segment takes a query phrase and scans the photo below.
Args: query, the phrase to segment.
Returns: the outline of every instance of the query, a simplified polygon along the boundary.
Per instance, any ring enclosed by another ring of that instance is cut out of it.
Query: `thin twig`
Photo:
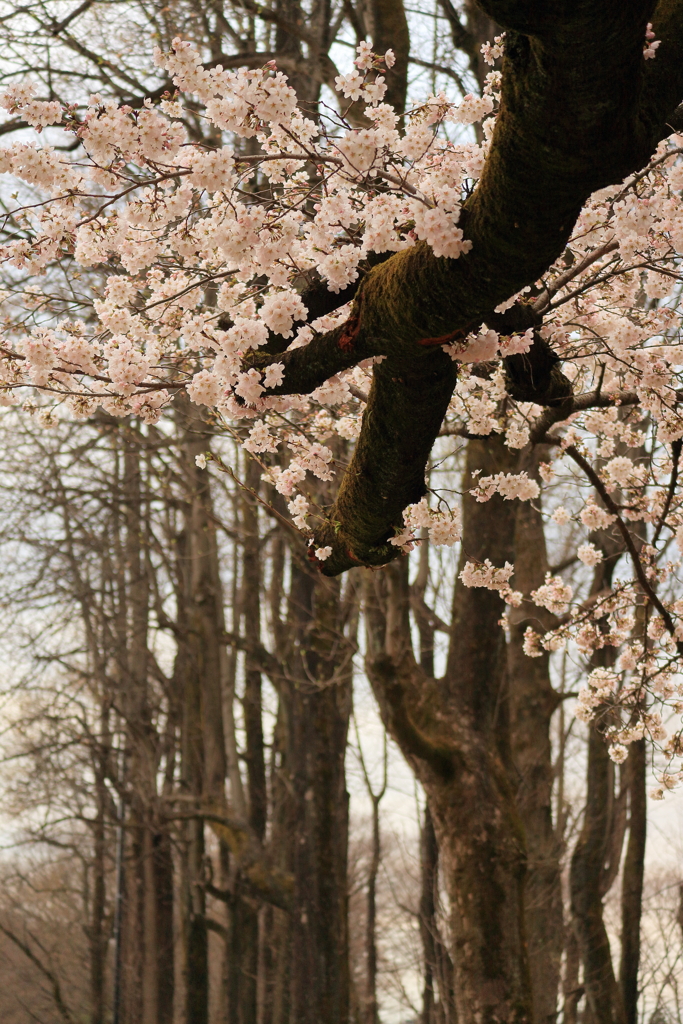
[[[668,631],[674,639],[679,654],[683,654],[683,643],[675,638],[676,627],[671,616],[652,587],[645,572],[631,534],[628,528],[620,516],[618,507],[614,502],[599,475],[574,445],[570,445],[564,450],[584,472],[601,498],[608,511],[615,516],[617,525],[630,556],[634,570],[643,591],[661,616]]]

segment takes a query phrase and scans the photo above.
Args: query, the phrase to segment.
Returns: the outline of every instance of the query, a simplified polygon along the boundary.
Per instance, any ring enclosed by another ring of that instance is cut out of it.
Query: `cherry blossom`
[[[391,50],[381,59],[362,41],[349,73],[337,77],[339,116],[316,124],[302,113],[286,76],[271,65],[256,69],[206,68],[191,42],[176,38],[170,53],[155,53],[178,93],[135,110],[95,95],[79,110],[36,99],[31,83],[14,83],[0,100],[3,109],[34,127],[37,136],[0,148],[0,170],[12,187],[0,248],[6,287],[0,361],[0,404],[22,403],[46,426],[57,416],[134,415],[154,424],[179,391],[206,408],[259,460],[318,564],[331,557],[330,546],[315,544],[316,487],[334,482],[359,431],[374,373],[373,361],[336,372],[305,395],[281,395],[287,369],[277,354],[313,345],[320,334],[349,324],[349,306],[311,320],[303,296],[306,282],[316,276],[333,295],[361,278],[372,260],[425,242],[439,258],[458,260],[472,248],[461,211],[485,164],[497,109],[501,73],[489,73],[483,96],[466,95],[457,105],[440,92],[406,113],[405,126],[384,99]],[[653,794],[660,800],[680,779],[681,749],[667,719],[683,712],[678,675],[683,655],[683,497],[681,490],[683,351],[679,326],[683,247],[683,137],[672,133],[643,171],[590,197],[564,253],[541,279],[497,306],[498,316],[516,306],[533,314],[534,326],[503,335],[499,322],[467,325],[466,334],[437,339],[457,366],[457,380],[438,446],[438,471],[449,479],[407,508],[389,543],[403,555],[424,542],[462,556],[459,579],[464,586],[488,588],[534,617],[523,642],[529,658],[569,653],[588,676],[577,700],[577,715],[585,721],[609,712],[611,758],[622,764],[630,743],[644,734],[659,745],[665,765]],[[513,565],[473,561],[462,551],[462,501],[530,501],[557,541],[558,566],[530,593],[512,590]],[[559,360],[573,395],[565,402],[539,406],[515,389],[509,373],[515,359],[533,356],[545,344]],[[461,482],[463,439],[503,438],[518,467]],[[218,143],[213,147],[190,140],[183,124],[187,103],[200,112]],[[55,303],[55,283],[63,273],[79,283],[80,301]],[[614,668],[587,670],[597,650],[614,653]],[[263,371],[244,361],[255,349],[276,354]],[[481,49],[490,66],[503,55],[504,37]],[[648,25],[642,57],[653,60],[660,44]],[[363,127],[344,119],[349,105],[364,105]],[[599,588],[606,564],[616,567],[611,585]],[[467,127],[482,121],[479,145]]]

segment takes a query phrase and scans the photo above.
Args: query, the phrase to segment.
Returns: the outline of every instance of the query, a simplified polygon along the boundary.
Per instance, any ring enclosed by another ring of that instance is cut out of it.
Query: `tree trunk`
[[[603,919],[603,904],[602,877],[609,844],[613,791],[614,766],[610,760],[605,738],[593,722],[589,730],[589,742],[587,775],[588,783],[584,823],[572,857],[570,877],[571,905],[584,972],[584,984],[593,1024],[625,1024],[624,1007],[613,969],[609,940]]]
[[[620,981],[625,1012],[626,1024],[638,1024],[638,976],[640,956],[640,932],[647,816],[646,781],[646,740],[642,739],[631,744],[626,766],[630,807],[629,822],[629,836],[623,868],[622,889],[622,923]]]
[[[97,811],[93,829],[93,865],[92,906],[88,931],[90,955],[91,1014],[92,1024],[104,1024],[104,992],[106,945],[104,926],[106,895],[105,872],[106,839],[105,828],[105,807],[106,797],[105,776],[108,751],[102,749],[96,757],[95,770],[95,792],[97,804]],[[105,742],[106,731],[103,727],[101,743]],[[105,721],[106,713],[102,713],[100,721]]]
[[[139,823],[139,813],[132,807],[127,822],[127,839],[125,856],[123,916],[121,930],[121,1024],[145,1024],[142,1014],[143,990],[143,937],[141,864],[142,858],[142,829]]]
[[[560,857],[560,844],[552,820],[552,794],[554,778],[550,736],[550,723],[560,699],[551,685],[548,653],[531,659],[523,651],[525,627],[533,621],[533,626],[549,629],[553,624],[551,615],[525,601],[521,607],[509,610],[510,640],[508,646],[508,682],[512,768],[518,809],[525,828],[528,860],[525,894],[525,918],[534,1004],[534,1020],[539,1024],[555,1024],[563,945],[563,914]],[[527,594],[542,585],[548,569],[542,515],[530,502],[517,502],[515,522],[515,588]],[[536,476],[538,456],[525,453],[520,461],[531,477]]]
[[[148,673],[149,657],[148,647],[150,582],[145,556],[147,506],[143,488],[144,460],[144,437],[128,423],[122,425],[123,477],[121,492],[124,532],[120,578],[120,644],[119,661],[122,678],[121,703],[128,736],[126,743],[129,760],[126,776],[130,793],[129,844],[126,862],[125,898],[122,937],[122,1017],[126,1024],[157,1024],[157,1003],[158,985],[156,929],[156,897],[151,850],[151,824],[157,802],[158,747],[150,706]]]
[[[159,978],[157,957],[158,953],[157,900],[153,838],[154,833],[151,814],[149,811],[142,831],[141,858],[142,875],[141,908],[143,928],[143,978],[142,1005],[143,1021],[156,1023],[158,1019],[158,1010]]]
[[[572,856],[569,881],[571,909],[576,937],[583,966],[583,981],[591,1024],[625,1024],[626,1019],[622,991],[616,979],[612,962],[609,939],[603,918],[603,899],[617,874],[623,840],[623,815],[615,814],[615,766],[609,757],[607,744],[603,734],[605,714],[598,709],[597,717],[589,724],[586,804],[583,825]],[[590,535],[593,542],[601,548],[604,558],[595,568],[591,589],[593,594],[610,587],[615,564],[623,550],[621,538],[607,529]],[[612,666],[616,656],[613,648],[605,647],[593,651],[591,667]]]
[[[386,724],[424,786],[437,835],[445,883],[449,893],[458,1024],[531,1024],[532,1000],[523,907],[526,854],[524,834],[510,780],[510,751],[506,709],[504,638],[499,622],[505,606],[496,592],[456,586],[447,672],[443,680],[430,679],[415,662],[410,636],[407,564],[403,561],[374,574],[368,602],[368,672]],[[510,558],[514,524],[509,502],[494,498],[483,506],[466,494],[463,504],[463,556],[500,565]],[[503,448],[498,438],[468,444],[468,488],[474,468],[488,474],[499,471]]]
[[[211,432],[203,413],[185,397],[178,399],[176,408],[182,439],[180,458],[184,490],[184,518],[182,535],[178,539],[178,556],[176,568],[178,576],[178,649],[174,674],[175,691],[183,709],[183,777],[191,798],[190,809],[209,809],[216,814],[225,813],[226,752],[223,725],[223,674],[225,658],[222,649],[224,630],[223,595],[219,571],[215,520],[213,514],[210,474],[196,466],[196,457],[208,450]],[[203,819],[199,818],[187,823],[188,902],[187,943],[186,1013],[191,1024],[208,1024],[208,943],[204,869],[205,847]]]
[[[246,657],[244,698],[242,702],[246,742],[246,757],[248,792],[248,823],[261,842],[265,836],[267,809],[267,800],[262,713],[262,674],[248,651]],[[260,618],[260,548],[259,525],[255,498],[244,493],[241,497],[242,543],[243,549],[242,566],[241,613],[244,619],[243,633],[248,646],[257,647],[261,641]],[[239,951],[240,965],[239,996],[239,1024],[257,1024],[257,990],[259,955],[259,939],[258,908],[250,901],[241,900],[235,910],[238,916]],[[259,489],[261,473],[258,463],[248,457],[246,467],[246,486],[255,492]]]
[[[410,47],[409,27],[402,0],[370,0],[366,8],[366,19],[373,47],[378,54],[383,55],[389,47],[394,51],[395,61],[393,67],[387,70],[385,76],[387,88],[383,102],[391,104],[400,116],[405,110],[408,74],[408,62]]]
[[[379,1024],[379,1015],[377,997],[377,910],[376,906],[377,882],[381,859],[380,805],[387,788],[388,753],[386,733],[384,738],[383,783],[378,793],[374,792],[363,754],[360,735],[357,729],[358,748],[366,787],[372,806],[371,848],[366,893],[366,926],[365,933],[366,971],[364,1024]]]
[[[293,863],[292,834],[295,826],[289,781],[284,698],[281,693],[278,708],[278,715],[274,732],[271,760],[272,824],[272,847],[280,869],[291,873]],[[273,912],[273,927],[269,945],[271,973],[267,990],[266,1024],[290,1024],[289,1001],[290,987],[289,982],[291,917],[276,908]],[[276,644],[276,648],[281,654],[285,648]]]
[[[172,854],[171,839],[167,831],[160,829],[154,832],[152,840],[156,903],[158,994],[157,999],[158,1024],[173,1024],[175,985],[174,901],[174,874]]]
[[[298,544],[292,554],[288,620],[289,643],[285,674],[280,681],[281,784],[275,791],[283,806],[274,810],[284,845],[281,855],[294,880],[293,908],[276,957],[273,1021],[289,1024],[347,1024],[349,1001],[347,887],[348,795],[346,791],[344,762],[351,703],[351,649],[346,643],[340,618],[339,583],[318,578]]]
[[[437,909],[438,875],[438,847],[430,812],[426,806],[421,835],[421,892],[419,916],[424,963],[424,976],[421,1024],[456,1024],[455,1001],[453,987],[453,965],[440,934],[436,913]]]
[[[422,1007],[421,1024],[436,1024],[436,1002],[435,979],[436,957],[434,929],[435,923],[435,905],[434,890],[438,861],[438,847],[428,806],[425,810],[425,818],[421,832],[421,892],[419,917],[424,963]]]
[[[203,886],[204,846],[204,823],[201,818],[188,822],[187,833],[188,844],[187,873],[186,962],[186,994],[185,1009],[187,1024],[208,1024],[209,988],[208,957],[208,931],[206,923],[206,900]]]

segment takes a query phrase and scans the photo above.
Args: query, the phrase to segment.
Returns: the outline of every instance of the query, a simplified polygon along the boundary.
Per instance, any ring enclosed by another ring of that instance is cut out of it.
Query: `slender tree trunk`
[[[181,463],[185,493],[183,534],[179,539],[177,568],[179,579],[178,653],[175,670],[175,690],[180,696],[184,714],[184,778],[197,810],[203,807],[221,815],[225,810],[226,751],[223,724],[223,595],[219,571],[215,520],[213,514],[210,474],[196,466],[196,458],[210,447],[211,428],[200,410],[183,397],[177,401],[177,415],[182,434]],[[208,948],[204,867],[205,845],[203,819],[197,819],[188,823],[188,908],[186,997],[188,1024],[208,1024],[209,1003]]]
[[[293,874],[293,846],[291,838],[295,828],[294,810],[289,781],[290,773],[287,755],[287,730],[285,710],[285,694],[281,692],[273,740],[271,759],[272,826],[272,846],[281,870]],[[290,960],[291,917],[278,910],[273,910],[273,929],[270,945],[271,972],[269,1006],[270,1017],[266,1024],[288,1024],[290,1019],[289,1006],[290,986],[289,982]],[[276,648],[283,653],[284,646],[276,644]]]
[[[239,1024],[240,1016],[240,1009],[242,953],[241,922],[239,912],[239,899],[234,890],[234,879],[230,879],[232,891],[231,897],[227,903],[229,923],[228,932],[228,941],[226,945],[226,974],[227,1016],[228,1024]]]
[[[536,628],[552,628],[553,616],[524,601],[523,606],[509,610],[510,638],[508,646],[508,682],[512,775],[520,815],[524,825],[528,855],[527,875],[525,885],[525,919],[534,1005],[534,1020],[539,1024],[555,1024],[563,945],[563,913],[560,856],[561,847],[553,824],[552,797],[554,777],[549,726],[560,699],[551,684],[548,653],[532,659],[523,654],[524,632],[531,620]],[[542,585],[548,569],[542,513],[529,502],[518,502],[515,519],[515,588],[527,594]],[[538,455],[524,453],[521,464],[532,477],[536,475]],[[511,464],[511,471],[519,470],[519,466]]]
[[[388,778],[388,753],[386,733],[384,738],[383,781],[378,793],[374,792],[371,779],[367,769],[362,747],[360,733],[356,724],[356,735],[358,746],[358,752],[368,795],[372,806],[371,845],[366,894],[365,948],[366,967],[364,1018],[365,1024],[379,1024],[379,1017],[377,997],[377,910],[376,906],[377,882],[381,858],[380,804],[386,791]]]
[[[295,891],[290,952],[290,1022],[345,1024],[348,1013],[348,940],[346,879],[348,820],[348,796],[345,789],[344,758],[350,698],[349,688],[336,686],[316,693],[291,693],[289,705],[289,759],[296,817],[293,841],[293,862]]]
[[[204,846],[204,823],[201,818],[188,822],[188,905],[186,947],[186,1024],[208,1024],[209,986],[208,959],[208,930],[206,924],[206,900],[203,886]]]
[[[261,689],[262,685],[261,672],[255,663],[253,657],[247,654],[243,706],[244,721],[247,743],[246,759],[247,763],[249,818],[250,824],[260,841],[265,835],[267,809],[267,800]],[[250,646],[257,646],[261,640],[260,619],[261,615],[260,592],[261,577],[259,524],[255,500],[250,495],[242,497],[243,575],[241,609],[244,620],[244,636]],[[246,486],[258,493],[261,475],[260,466],[253,460],[249,460],[246,469]]]
[[[243,706],[243,714],[246,737],[246,752],[249,824],[260,841],[265,837],[267,809],[267,799],[262,712],[262,679],[260,671],[251,655],[247,652]],[[260,618],[261,614],[260,597],[260,543],[257,507],[250,494],[243,494],[241,502],[242,540],[243,549],[242,568],[241,612],[244,618],[243,634],[249,645],[257,646],[261,641]],[[239,1024],[257,1024],[257,988],[259,972],[259,939],[258,908],[251,902],[242,900],[236,910],[238,918],[240,969],[239,1004]],[[259,465],[249,458],[246,467],[246,486],[258,493],[261,474]]]
[[[365,1008],[365,1024],[379,1024],[379,1016],[377,998],[377,952],[376,929],[376,892],[381,852],[381,844],[379,814],[379,801],[373,798],[371,844],[371,856],[368,877],[366,899],[366,985]]]
[[[604,737],[605,715],[598,710],[596,717],[589,725],[586,805],[583,824],[573,853],[570,870],[570,899],[574,928],[583,966],[583,980],[591,1024],[625,1024],[626,1020],[622,990],[615,977],[609,939],[603,918],[603,899],[617,874],[623,840],[623,807],[615,807],[615,766],[609,757],[607,744]],[[595,568],[591,592],[596,593],[610,587],[615,564],[622,551],[621,540],[606,530],[597,532],[591,538],[602,550],[604,558]],[[591,667],[610,667],[615,661],[614,648],[604,647],[593,652]]]
[[[588,783],[584,823],[572,857],[570,877],[571,905],[584,972],[584,983],[593,1024],[625,1024],[625,1014],[621,993],[614,974],[609,940],[603,919],[603,904],[602,877],[609,844],[614,772],[604,737],[594,723],[589,728],[589,742],[587,775]]]
[[[143,972],[143,1020],[157,1023],[158,1018],[158,998],[159,992],[158,955],[157,905],[155,862],[153,843],[154,831],[150,812],[142,831],[142,891],[141,895],[143,930],[143,955],[144,959]]]
[[[142,898],[143,884],[141,876],[142,850],[142,828],[137,807],[132,806],[127,819],[127,842],[125,848],[125,858],[123,915],[121,935],[122,956],[121,961],[121,1024],[145,1024],[142,1014],[143,998],[143,937]]]
[[[495,36],[501,33],[500,26],[482,10],[480,6],[473,0],[465,0],[465,7],[467,28],[472,40],[472,44],[470,48],[470,66],[477,79],[480,89],[483,90],[487,74],[491,71],[491,67],[485,62],[481,53],[481,45],[487,42],[493,42]]]
[[[631,744],[626,765],[630,808],[629,821],[629,836],[623,868],[622,889],[622,923],[620,981],[625,1012],[626,1024],[638,1024],[638,976],[640,956],[640,932],[647,816],[646,779],[646,741],[642,739]]]
[[[104,928],[106,897],[105,860],[106,853],[105,810],[106,795],[105,778],[107,751],[101,751],[97,757],[95,769],[95,789],[97,810],[93,830],[93,873],[91,918],[88,931],[90,951],[91,1016],[93,1024],[104,1024],[104,994],[106,943]],[[104,743],[105,729],[100,742]]]
[[[430,812],[427,806],[421,833],[421,892],[419,917],[424,963],[424,974],[421,1024],[456,1024],[456,1019],[453,986],[453,968],[450,956],[441,938],[436,914],[437,906],[438,871],[438,846]]]
[[[120,570],[121,608],[122,648],[119,654],[123,685],[121,698],[128,736],[126,748],[129,753],[127,778],[131,794],[130,821],[130,841],[127,862],[126,894],[123,935],[122,1016],[126,1024],[157,1024],[157,987],[155,895],[153,873],[151,869],[150,822],[157,794],[157,745],[149,706],[148,677],[149,652],[148,647],[150,584],[144,550],[147,534],[145,497],[143,493],[144,441],[129,423],[122,425],[123,469],[122,490],[124,537],[122,555],[125,561]]]
[[[204,824],[202,819],[187,821],[184,829],[183,870],[183,919],[185,1011],[188,1024],[208,1024],[208,940],[206,932],[205,903],[202,881],[204,846]],[[189,598],[186,572],[182,587],[183,597],[178,609],[178,624],[181,631],[174,669],[174,687],[181,703],[182,767],[183,784],[192,799],[187,808],[199,812],[201,806],[203,775],[203,740],[200,684],[191,644],[181,636],[190,629]],[[186,530],[178,539],[177,554],[179,567],[189,561],[190,546]]]
[[[402,115],[405,110],[408,74],[408,61],[410,49],[410,41],[408,21],[402,0],[369,0],[366,6],[366,19],[374,50],[382,56],[389,47],[394,51],[395,62],[385,75],[387,87],[384,101],[392,105],[398,114]]]
[[[174,874],[171,839],[167,831],[159,829],[152,836],[152,850],[154,865],[154,880],[156,900],[157,966],[158,985],[157,1010],[159,1024],[173,1024],[174,1016],[175,972],[174,909]]]

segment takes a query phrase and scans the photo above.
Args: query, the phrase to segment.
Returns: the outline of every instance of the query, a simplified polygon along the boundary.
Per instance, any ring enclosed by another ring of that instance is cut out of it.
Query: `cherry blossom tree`
[[[310,561],[325,577],[398,561],[368,585],[368,670],[388,727],[423,783],[442,850],[452,906],[458,1012],[462,1021],[534,1020],[523,914],[526,851],[497,712],[500,655],[475,632],[502,619],[510,635],[522,635],[527,662],[567,648],[591,660],[577,703],[584,722],[599,720],[617,765],[647,736],[663,748],[655,799],[680,780],[680,740],[664,728],[665,709],[682,712],[676,673],[683,640],[679,574],[683,535],[678,477],[683,425],[678,411],[681,152],[682,5],[608,2],[532,7],[510,0],[488,0],[481,8],[504,29],[481,52],[489,66],[502,56],[502,72],[490,71],[481,96],[466,95],[458,105],[438,93],[408,112],[405,128],[384,98],[394,54],[376,55],[361,42],[352,72],[336,76],[341,111],[309,119],[284,75],[273,64],[237,70],[205,65],[193,43],[179,38],[155,60],[178,93],[158,96],[135,109],[96,94],[85,107],[36,98],[30,83],[12,85],[2,101],[9,114],[41,132],[41,143],[17,142],[2,152],[0,167],[18,181],[7,212],[0,255],[12,277],[1,366],[4,399],[9,405],[30,387],[40,417],[136,414],[153,424],[179,392],[216,413],[257,461],[307,541]],[[433,546],[461,545],[450,660],[444,683],[417,665],[410,649],[405,552],[426,539]],[[552,510],[553,527],[580,535],[574,557],[601,582],[584,595],[558,573],[507,558],[505,541],[516,531],[530,539],[558,475],[573,495]],[[446,438],[468,438],[481,464],[468,463],[462,503],[424,481],[429,455],[447,460]],[[608,995],[606,1008],[589,969],[586,983],[596,1019],[624,1020],[621,996]],[[186,111],[245,145],[198,142],[186,134]],[[574,903],[585,970],[596,959],[595,929],[581,910],[579,886]],[[326,440],[335,435],[355,444],[347,467]],[[480,659],[468,687],[457,685],[463,659]],[[42,142],[72,134],[73,154]],[[333,502],[326,487],[345,468]],[[479,142],[469,141],[462,128],[477,124]]]

